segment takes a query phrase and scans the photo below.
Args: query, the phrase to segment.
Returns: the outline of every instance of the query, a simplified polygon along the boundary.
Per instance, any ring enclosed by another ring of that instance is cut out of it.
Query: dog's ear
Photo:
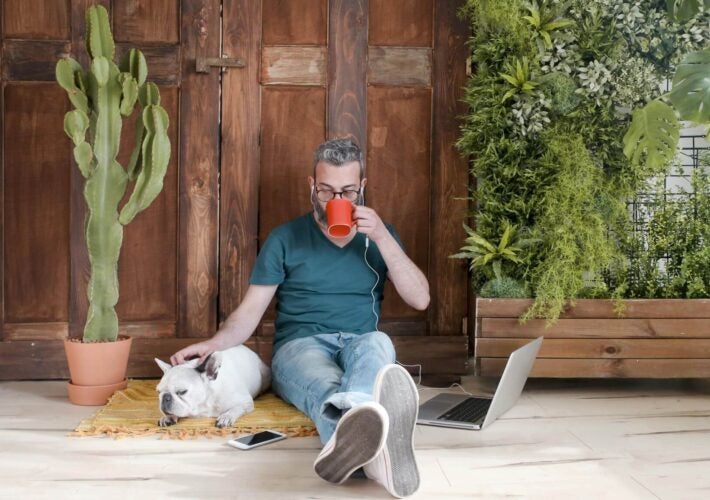
[[[154,358],[155,361],[164,373],[168,371],[173,366],[157,358]]]
[[[208,379],[213,380],[217,378],[219,369],[222,361],[221,353],[215,352],[209,355],[201,364],[196,367],[196,370],[201,373],[204,373]]]

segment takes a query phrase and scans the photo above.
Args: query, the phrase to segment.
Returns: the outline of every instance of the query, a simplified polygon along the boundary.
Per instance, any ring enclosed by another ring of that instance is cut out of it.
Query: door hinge
[[[196,57],[196,72],[201,73],[209,73],[210,67],[231,67],[242,68],[246,66],[243,60],[238,58],[227,58],[229,57],[214,58]]]
[[[468,335],[468,316],[466,316],[462,318],[462,334],[464,335]]]

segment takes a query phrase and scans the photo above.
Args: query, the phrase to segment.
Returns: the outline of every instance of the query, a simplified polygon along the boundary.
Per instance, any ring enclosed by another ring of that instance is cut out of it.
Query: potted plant
[[[477,292],[475,336],[475,370],[481,375],[499,375],[510,352],[536,335],[546,336],[531,376],[562,377],[705,377],[710,375],[710,313],[710,255],[705,249],[710,238],[710,221],[694,215],[707,205],[707,196],[688,197],[683,208],[658,205],[658,215],[645,218],[652,233],[639,237],[639,219],[631,220],[629,204],[654,178],[666,176],[675,157],[678,132],[677,111],[681,118],[707,124],[710,57],[707,50],[709,12],[702,10],[703,1],[653,0],[648,2],[592,0],[467,0],[461,12],[472,22],[472,71],[464,98],[469,107],[457,147],[471,158],[475,226],[459,256],[472,259],[472,285]],[[512,225],[536,243],[524,249],[504,251],[510,244],[504,230]],[[649,251],[649,242],[671,256],[670,266],[659,266],[660,255]],[[675,71],[674,86],[669,98],[662,94],[661,83]],[[700,193],[710,185],[699,175],[693,181]],[[666,238],[655,227],[675,228],[674,237]],[[645,273],[646,287],[639,285],[638,274]],[[664,103],[668,98],[676,111]]]
[[[126,373],[131,343],[130,337],[118,336],[118,320],[115,309],[119,294],[117,269],[123,234],[123,226],[131,222],[138,213],[148,207],[161,191],[170,156],[171,147],[167,133],[169,116],[160,105],[160,96],[156,84],[147,81],[147,66],[145,58],[139,50],[130,49],[118,65],[114,62],[115,48],[106,9],[100,5],[92,5],[86,11],[86,45],[91,61],[88,70],[70,56],[59,60],[56,66],[56,80],[67,93],[74,108],[65,115],[64,130],[74,143],[74,159],[84,178],[84,195],[88,210],[84,227],[90,265],[90,276],[87,291],[89,306],[82,340],[66,338],[64,343],[71,377],[68,386],[69,399],[75,404],[102,405],[113,392],[127,385]],[[117,161],[123,117],[129,117],[133,112],[138,102],[140,115],[136,123],[136,143],[126,168]],[[133,189],[129,199],[119,211],[119,203],[125,195],[129,182],[133,182]]]

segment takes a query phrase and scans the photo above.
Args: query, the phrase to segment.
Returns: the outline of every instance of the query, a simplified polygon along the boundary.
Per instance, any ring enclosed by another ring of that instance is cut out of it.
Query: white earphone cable
[[[458,383],[454,383],[447,387],[421,387],[422,372],[422,368],[421,364],[408,365],[398,362],[400,361],[394,361],[398,364],[404,367],[410,366],[411,367],[418,367],[419,370],[418,375],[418,379],[417,383],[418,387],[418,391],[428,390],[433,389],[441,389],[446,390],[457,387],[461,389],[464,393],[470,396],[474,396],[467,391]]]
[[[371,290],[372,300],[372,311],[375,317],[375,330],[379,332],[379,317],[376,311],[375,306],[376,299],[375,298],[374,291],[379,283],[379,275],[375,269],[370,265],[367,259],[367,251],[369,247],[369,237],[366,236],[364,258],[365,262],[375,275],[376,277],[376,281]]]

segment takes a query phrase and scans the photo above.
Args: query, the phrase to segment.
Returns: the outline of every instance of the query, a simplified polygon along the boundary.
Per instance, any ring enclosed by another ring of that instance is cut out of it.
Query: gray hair
[[[314,160],[313,165],[315,177],[315,167],[321,161],[330,165],[336,166],[340,166],[346,163],[357,161],[360,167],[360,178],[364,178],[364,167],[362,151],[358,145],[349,139],[333,139],[325,142],[318,146],[314,153]]]

